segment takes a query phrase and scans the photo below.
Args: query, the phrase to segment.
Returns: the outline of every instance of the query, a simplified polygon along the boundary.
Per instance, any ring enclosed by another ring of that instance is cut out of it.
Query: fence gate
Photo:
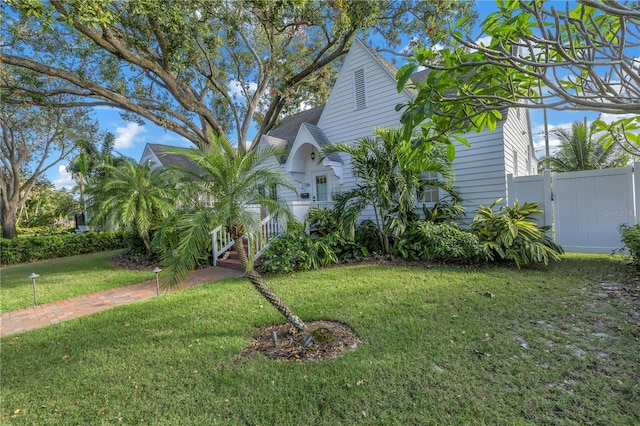
[[[634,173],[632,167],[563,173],[550,173],[545,171],[545,175],[517,177],[508,177],[510,206],[516,199],[520,202],[539,202],[541,207],[545,212],[544,218],[538,218],[539,224],[552,225],[555,241],[568,252],[609,253],[622,247],[619,230],[621,224],[634,225],[636,213],[635,201],[640,199],[634,192]],[[636,173],[635,179],[639,178],[640,173]],[[640,188],[637,181],[635,187]]]

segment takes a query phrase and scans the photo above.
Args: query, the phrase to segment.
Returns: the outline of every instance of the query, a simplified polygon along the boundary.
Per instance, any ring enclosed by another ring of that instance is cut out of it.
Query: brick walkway
[[[156,296],[156,279],[136,284],[84,295],[10,312],[4,313],[0,316],[0,337],[41,327],[105,310],[117,306],[148,299]],[[220,267],[211,267],[194,271],[177,289],[181,289],[223,278],[242,276],[242,272],[235,269]]]

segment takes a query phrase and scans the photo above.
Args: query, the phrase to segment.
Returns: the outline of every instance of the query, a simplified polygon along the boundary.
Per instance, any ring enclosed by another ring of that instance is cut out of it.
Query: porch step
[[[232,252],[227,259],[218,259],[217,262],[217,266],[229,268],[243,271],[244,269],[241,264],[238,258],[237,253],[233,252]]]
[[[220,266],[240,270],[244,270],[239,259],[238,253],[234,250],[230,250],[227,258],[225,259],[219,258],[217,261],[217,265]],[[262,262],[261,256],[254,260],[254,266],[259,266]]]

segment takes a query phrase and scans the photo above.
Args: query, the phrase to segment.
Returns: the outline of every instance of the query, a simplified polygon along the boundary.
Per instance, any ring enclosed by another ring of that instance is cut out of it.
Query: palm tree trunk
[[[294,327],[300,331],[304,331],[306,327],[305,323],[300,318],[294,314],[288,306],[281,300],[277,294],[270,289],[265,281],[259,273],[255,271],[252,265],[249,265],[249,260],[245,251],[243,239],[242,237],[236,238],[234,240],[235,248],[242,266],[245,270],[245,274],[255,289],[285,317]]]

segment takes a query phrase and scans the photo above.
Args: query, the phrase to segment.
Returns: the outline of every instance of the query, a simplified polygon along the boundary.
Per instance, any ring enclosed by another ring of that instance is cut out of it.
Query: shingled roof
[[[271,130],[268,134],[262,137],[272,146],[284,150],[287,154],[278,159],[281,164],[285,162],[292,147],[301,125],[305,123],[316,126],[324,109],[325,104],[317,107],[297,113],[283,119],[279,125]]]
[[[191,172],[200,171],[202,175],[206,174],[204,170],[187,158],[181,155],[167,153],[168,150],[177,148],[174,146],[148,143],[147,147],[153,152],[160,163],[160,166],[166,168],[176,167],[180,169],[185,169],[193,171]],[[191,179],[196,179],[195,177],[191,177]]]

